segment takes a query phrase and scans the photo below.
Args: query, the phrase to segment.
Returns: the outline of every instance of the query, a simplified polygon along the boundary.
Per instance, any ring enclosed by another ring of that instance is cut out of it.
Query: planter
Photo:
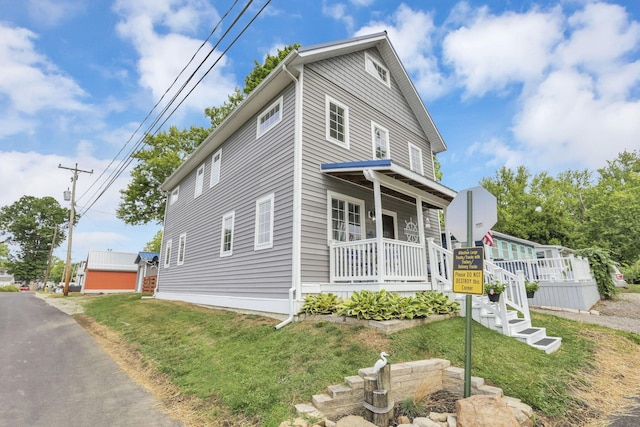
[[[536,291],[527,291],[526,294],[528,299],[534,298],[535,292]]]
[[[489,300],[492,302],[498,302],[500,297],[500,294],[488,294]]]

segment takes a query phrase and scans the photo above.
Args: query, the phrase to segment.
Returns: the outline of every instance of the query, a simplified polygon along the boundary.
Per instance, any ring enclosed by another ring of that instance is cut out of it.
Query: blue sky
[[[341,2],[329,0],[272,0],[226,54],[219,56],[266,2],[256,0],[206,61],[206,68],[219,61],[166,123],[179,126],[205,125],[204,108],[220,105],[253,67],[253,62],[289,43],[311,45],[386,30],[393,44],[449,148],[438,156],[444,173],[443,183],[457,191],[474,186],[503,166],[526,165],[533,173],[546,171],[554,175],[567,169],[596,170],[624,150],[640,150],[640,1],[614,1],[408,1],[354,0]],[[71,173],[57,165],[95,171],[93,175],[81,174],[77,183],[78,211],[83,212],[104,180],[123,160],[140,135],[136,129],[234,1],[190,0],[118,0],[114,1],[64,0],[0,0],[0,133],[0,206],[10,205],[24,195],[56,197],[64,207],[63,191],[70,187]],[[73,261],[84,259],[90,249],[138,252],[160,226],[127,226],[114,213],[129,176],[124,172],[84,215],[74,232]],[[205,47],[207,52],[227,30],[246,2],[238,2]],[[64,259],[67,250],[64,243],[55,254]]]

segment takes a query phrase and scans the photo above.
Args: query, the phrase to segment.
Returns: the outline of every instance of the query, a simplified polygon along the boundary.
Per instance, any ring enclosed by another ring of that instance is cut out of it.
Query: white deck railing
[[[526,280],[540,282],[573,282],[592,281],[593,278],[591,274],[588,260],[583,258],[571,255],[567,257],[530,260],[506,261],[494,261],[494,263],[504,269],[513,273],[523,270]]]
[[[378,250],[378,244],[376,239],[368,239],[348,242],[335,242],[330,244],[330,258],[331,282],[345,282],[368,281],[384,282],[393,281],[427,281],[426,265],[425,264],[426,258],[424,249],[420,244],[388,239],[383,239],[382,263],[383,269],[379,271]]]

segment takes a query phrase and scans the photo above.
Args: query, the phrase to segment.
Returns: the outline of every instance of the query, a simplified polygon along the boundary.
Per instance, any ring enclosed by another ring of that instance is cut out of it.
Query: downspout
[[[301,277],[300,267],[301,259],[301,199],[302,163],[302,86],[300,80],[295,77],[287,68],[283,61],[282,68],[287,73],[295,84],[295,105],[294,148],[294,164],[292,214],[293,214],[292,227],[292,282],[291,287],[288,292],[289,296],[289,316],[283,321],[275,326],[276,330],[280,329],[293,321],[295,316],[295,304],[294,293],[301,296],[301,287],[300,289]]]
[[[166,223],[167,214],[169,209],[169,203],[170,193],[165,191],[166,202],[164,215],[163,222],[162,233],[161,246],[159,254],[159,260],[162,255],[164,247],[165,239],[164,230]],[[149,296],[142,296],[141,299],[155,299],[157,291],[158,291],[160,275],[160,261],[158,264],[156,275],[156,286],[154,290],[153,295]],[[164,259],[163,262],[164,265]]]

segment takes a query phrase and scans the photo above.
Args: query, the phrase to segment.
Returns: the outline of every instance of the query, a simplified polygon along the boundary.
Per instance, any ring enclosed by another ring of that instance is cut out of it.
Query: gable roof
[[[141,251],[143,252],[139,252],[135,260],[135,264],[139,264],[141,260],[143,260],[147,262],[154,262],[158,260],[159,256],[159,252],[151,252]]]
[[[87,259],[86,270],[112,271],[137,272],[137,266],[134,262],[138,254],[132,253],[118,252],[99,250],[90,250]]]
[[[389,40],[386,31],[369,35],[309,46],[292,51],[248,96],[194,151],[165,181],[160,188],[166,192],[170,191],[198,165],[205,161],[218,147],[247,121],[264,108],[265,104],[291,83],[299,76],[302,67],[306,64],[371,48],[377,47],[386,65],[402,92],[425,134],[431,143],[432,153],[438,153],[446,150],[446,146],[432,119]]]

